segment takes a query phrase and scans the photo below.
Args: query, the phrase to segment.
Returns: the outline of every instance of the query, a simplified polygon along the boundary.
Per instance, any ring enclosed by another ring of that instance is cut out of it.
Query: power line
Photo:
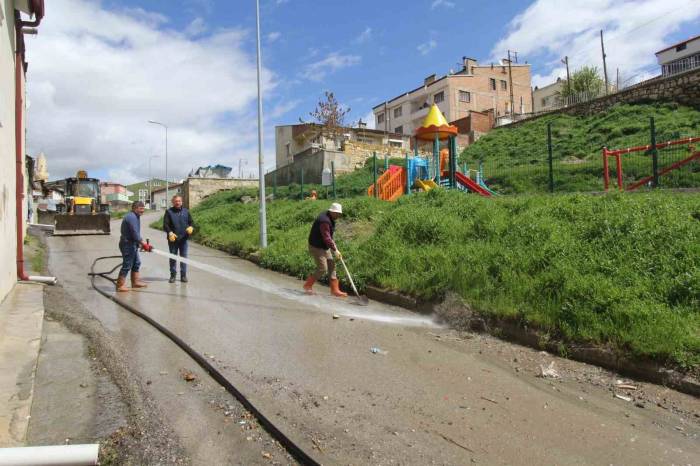
[[[645,27],[676,12],[681,12],[685,13],[687,10],[687,6],[684,8],[674,8],[654,17],[654,18],[639,25],[627,31],[614,34],[605,40],[609,44],[612,42],[624,37]],[[573,55],[569,55],[569,58],[577,58],[587,52],[598,44],[589,44],[581,49]],[[689,4],[700,3],[700,0],[690,0]]]

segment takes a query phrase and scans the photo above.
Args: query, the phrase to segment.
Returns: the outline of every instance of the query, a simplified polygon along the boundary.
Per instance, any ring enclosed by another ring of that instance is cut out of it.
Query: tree
[[[568,97],[582,93],[597,94],[600,90],[604,88],[604,80],[600,75],[597,67],[591,66],[585,66],[573,73],[571,77],[571,82],[565,81],[563,88],[560,94],[563,97]]]
[[[314,110],[308,114],[313,118],[314,122],[322,126],[324,133],[334,136],[342,132],[345,122],[345,117],[350,113],[351,109],[343,107],[336,99],[333,92],[325,91],[325,99],[320,99]]]

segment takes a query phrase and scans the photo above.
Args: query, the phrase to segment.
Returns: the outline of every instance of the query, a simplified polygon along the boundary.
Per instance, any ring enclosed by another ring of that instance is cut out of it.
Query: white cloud
[[[417,46],[417,50],[419,51],[421,55],[426,55],[431,52],[431,51],[437,47],[437,43],[435,39],[430,39],[430,40]]]
[[[338,52],[331,52],[324,59],[314,62],[306,66],[302,74],[303,77],[312,81],[320,82],[329,74],[331,74],[341,69],[356,65],[361,62],[361,57],[357,55],[346,54],[342,54]]]
[[[434,0],[431,4],[431,9],[435,9],[439,7],[449,8],[453,8],[455,5],[455,3],[451,1],[447,0]]]
[[[298,107],[301,102],[302,101],[298,99],[282,102],[274,106],[267,116],[271,119],[277,119],[282,117],[297,107]]]
[[[508,33],[493,47],[491,60],[495,61],[504,57],[508,49],[518,51],[519,55],[544,64],[544,70],[533,78],[533,85],[549,84],[558,77],[565,77],[565,70],[559,60],[568,54],[571,71],[586,65],[596,66],[602,70],[599,30],[604,29],[608,70],[612,82],[616,69],[636,81],[659,74],[654,53],[667,45],[667,37],[672,33],[678,31],[682,23],[696,21],[700,16],[700,2],[684,0],[572,0],[566,1],[566,13],[562,14],[560,0],[537,0],[511,21]]]
[[[205,22],[202,17],[197,17],[190,22],[184,31],[187,36],[191,37],[195,37],[200,35],[206,31],[207,27]]]
[[[275,31],[268,33],[266,37],[267,37],[267,41],[270,43],[272,43],[278,40],[281,36],[281,32]]]
[[[354,39],[353,43],[360,44],[368,42],[371,39],[373,31],[371,27],[367,27]]]
[[[375,129],[375,117],[373,111],[369,111],[366,115],[361,118],[363,122],[367,123],[367,128],[370,129]]]
[[[127,182],[146,177],[148,156],[163,153],[163,130],[146,122],[151,119],[169,124],[169,175],[181,178],[194,166],[212,163],[230,163],[234,157],[254,157],[256,134],[254,102],[256,97],[256,70],[254,58],[242,50],[246,34],[239,30],[224,30],[197,41],[173,30],[155,27],[151,19],[142,21],[132,14],[104,10],[98,2],[84,0],[55,0],[41,26],[41,34],[28,45],[28,90],[30,99],[28,143],[31,152],[42,150],[46,153],[52,175],[59,177],[70,175],[80,168],[90,171],[103,170],[124,178],[113,180]],[[273,76],[264,69],[264,88],[268,91],[274,88]]]

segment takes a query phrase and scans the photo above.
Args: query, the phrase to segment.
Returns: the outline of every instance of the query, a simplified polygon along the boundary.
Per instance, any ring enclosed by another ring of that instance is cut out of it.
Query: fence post
[[[373,189],[374,197],[377,198],[378,197],[377,178],[377,157],[376,152],[377,151],[373,152],[373,183],[374,191]]]
[[[388,171],[389,163],[389,156],[388,151],[386,154],[385,152],[384,163],[385,161],[384,166],[385,171]]]
[[[547,138],[548,158],[549,180],[549,189],[550,193],[554,193],[554,187],[553,164],[553,153],[552,142],[551,127],[551,123],[547,123]]]
[[[304,201],[304,169],[302,165],[301,169],[300,178],[300,200]]]
[[[436,134],[434,143],[433,144],[433,156],[435,167],[435,180],[436,184],[440,185],[441,179],[440,180],[441,175],[440,170],[440,142],[439,135]]]
[[[336,199],[336,187],[335,176],[334,161],[331,161],[331,166],[332,184],[332,188],[333,198]]]
[[[276,169],[273,173],[273,199],[276,199],[277,178],[277,171]]]
[[[658,161],[658,154],[656,137],[655,122],[654,117],[650,117],[650,126],[651,148],[652,162],[653,184],[653,188],[658,188],[659,184]]]
[[[603,147],[602,151],[603,159],[603,172],[604,184],[604,188],[606,192],[609,190],[609,164],[608,160],[607,147]]]
[[[411,172],[410,174],[409,165],[409,155],[407,151],[405,154],[405,165],[406,181],[405,194],[408,195],[410,194]]]

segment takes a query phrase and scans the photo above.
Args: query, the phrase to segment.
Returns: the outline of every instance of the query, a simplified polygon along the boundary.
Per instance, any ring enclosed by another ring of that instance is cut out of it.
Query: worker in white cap
[[[315,282],[320,279],[323,275],[328,274],[331,292],[332,296],[343,297],[347,297],[347,294],[341,291],[339,287],[339,282],[336,274],[335,259],[340,259],[342,256],[333,239],[335,228],[335,222],[342,214],[342,206],[338,203],[332,203],[329,209],[318,216],[314,222],[311,229],[308,240],[309,246],[309,252],[316,264],[316,271],[308,277],[303,287],[308,294],[313,294],[312,288]]]

